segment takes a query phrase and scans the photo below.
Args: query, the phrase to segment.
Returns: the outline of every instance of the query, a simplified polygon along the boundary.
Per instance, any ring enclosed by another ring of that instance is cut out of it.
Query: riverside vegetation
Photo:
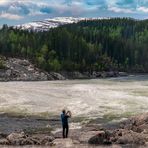
[[[37,32],[20,30],[13,27],[8,27],[7,25],[3,25],[2,29],[0,31],[0,54],[11,57],[16,57],[28,59],[32,61],[38,67],[49,72],[50,71],[73,71],[88,72],[92,73],[94,71],[113,71],[118,70],[132,72],[148,72],[148,20],[136,20],[128,18],[113,18],[115,19],[110,19],[82,21],[78,23],[66,25],[57,28],[51,29],[46,32]]]

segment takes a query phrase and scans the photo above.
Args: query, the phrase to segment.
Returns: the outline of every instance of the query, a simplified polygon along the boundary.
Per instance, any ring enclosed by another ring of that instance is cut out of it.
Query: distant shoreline
[[[119,77],[124,77],[132,75],[147,75],[147,73],[126,72],[122,72],[117,70],[103,71],[93,71],[91,72],[87,71],[83,72],[77,71],[70,71],[72,72],[66,71],[52,72],[47,72],[38,68],[33,64],[29,61],[24,59],[12,58],[8,58],[6,59],[5,60],[5,67],[4,69],[0,69],[0,82],[20,81],[26,81],[30,82],[37,81],[46,81],[65,80],[79,80],[84,79],[82,80],[93,79],[114,78]]]
[[[21,59],[12,58],[8,58],[5,62],[6,64],[6,68],[2,69],[0,69],[0,82],[19,81],[43,81],[62,80],[66,80],[85,79],[94,79],[103,78],[114,77],[127,76],[129,75],[125,72],[111,71],[106,71],[98,72],[100,71],[86,72],[82,72],[76,71],[70,72],[66,71],[54,72],[47,72],[42,70],[38,68],[27,60]]]

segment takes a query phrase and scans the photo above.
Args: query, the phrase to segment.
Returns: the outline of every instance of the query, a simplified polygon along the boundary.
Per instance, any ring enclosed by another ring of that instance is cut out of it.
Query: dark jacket
[[[69,116],[67,115],[62,113],[61,116],[62,125],[65,126],[69,125],[68,124],[68,120]]]

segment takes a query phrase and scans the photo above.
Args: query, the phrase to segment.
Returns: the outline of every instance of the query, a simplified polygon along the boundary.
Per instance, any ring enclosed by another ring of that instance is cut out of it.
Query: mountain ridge
[[[26,30],[41,31],[48,31],[49,29],[59,27],[59,26],[68,24],[77,23],[81,21],[88,20],[95,20],[104,19],[108,19],[110,18],[101,17],[91,18],[75,17],[53,17],[55,18],[50,18],[43,20],[39,21],[35,21],[19,25],[14,26],[14,28],[20,29],[22,30]]]

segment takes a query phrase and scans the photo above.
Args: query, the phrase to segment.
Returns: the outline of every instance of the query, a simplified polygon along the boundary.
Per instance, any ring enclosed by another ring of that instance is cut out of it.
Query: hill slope
[[[48,31],[49,29],[59,27],[59,26],[68,24],[77,23],[84,20],[88,20],[101,19],[105,19],[103,18],[83,18],[67,17],[56,17],[54,18],[47,19],[40,21],[36,21],[20,25],[14,26],[14,28],[16,28],[24,30],[42,31]]]
[[[35,32],[24,30],[9,28],[5,25],[3,27],[0,31],[0,54],[7,56],[14,57],[18,57],[28,59],[34,63],[38,67],[48,72],[55,71],[68,71],[70,72],[75,71],[84,72],[88,72],[92,74],[95,71],[117,71],[140,72],[148,72],[148,20],[144,20],[140,21],[127,18],[117,18],[113,19],[93,20],[86,20],[73,24],[69,24],[58,27],[45,32]]]

